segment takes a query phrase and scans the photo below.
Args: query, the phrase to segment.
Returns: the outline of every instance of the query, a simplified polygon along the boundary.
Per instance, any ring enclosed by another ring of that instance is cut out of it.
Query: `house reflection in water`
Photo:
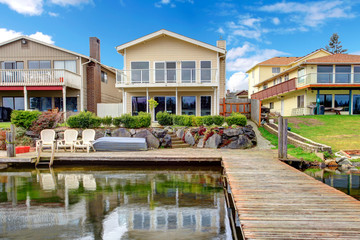
[[[97,239],[196,239],[230,239],[230,232],[227,228],[227,222],[223,192],[221,185],[221,173],[217,170],[209,169],[193,171],[185,170],[120,170],[87,171],[85,168],[79,171],[64,170],[58,168],[50,172],[11,172],[11,170],[0,172],[0,237],[15,238],[24,234],[35,239],[46,239],[50,232],[54,239],[58,238]]]

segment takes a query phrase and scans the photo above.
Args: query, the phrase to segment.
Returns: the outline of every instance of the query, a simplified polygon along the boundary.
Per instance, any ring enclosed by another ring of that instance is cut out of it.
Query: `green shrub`
[[[113,118],[113,125],[117,126],[115,127],[120,127],[122,123],[122,117],[117,117]]]
[[[244,126],[246,125],[247,121],[247,120],[246,116],[239,113],[230,113],[232,114],[228,117],[226,117],[226,121],[229,126],[233,125]]]
[[[203,117],[199,116],[195,116],[194,118],[193,116],[192,122],[193,120],[193,124],[191,125],[196,126],[202,126],[204,125],[203,121]]]
[[[223,116],[222,116],[217,115],[213,116],[213,123],[216,125],[220,126],[224,123],[225,119]]]
[[[101,121],[104,126],[109,127],[111,126],[113,122],[113,118],[110,116],[106,116],[102,118]]]
[[[208,126],[212,125],[213,124],[214,124],[213,116],[209,115],[208,116],[204,116],[203,119],[203,123]]]
[[[62,113],[44,112],[38,117],[39,118],[35,121],[34,121],[30,129],[34,132],[38,134],[43,130],[46,129],[52,129],[57,127],[58,123],[62,122]]]
[[[151,124],[151,115],[150,113],[140,112],[139,112],[138,116],[134,116],[135,119],[139,122],[140,128],[143,127],[149,127]]]
[[[192,126],[192,120],[194,116],[186,115],[175,115],[173,119],[173,121],[175,125],[184,126]]]
[[[11,114],[11,123],[15,125],[16,127],[20,127],[25,129],[28,130],[32,125],[34,121],[36,121],[41,114],[41,112],[37,111],[31,111],[14,110]]]
[[[70,116],[67,121],[67,124],[72,128],[96,128],[100,126],[101,124],[102,119],[101,118],[96,116],[94,113],[90,112],[80,112],[78,115]]]
[[[139,112],[140,113],[136,116],[132,116],[131,114],[123,114],[122,116],[114,118],[113,123],[115,126],[119,127],[122,125],[126,128],[142,128],[149,127],[151,124],[151,116],[149,113]]]
[[[156,114],[156,116],[157,120],[160,125],[165,126],[173,125],[173,118],[172,114],[170,114],[167,112],[161,112],[161,111]]]

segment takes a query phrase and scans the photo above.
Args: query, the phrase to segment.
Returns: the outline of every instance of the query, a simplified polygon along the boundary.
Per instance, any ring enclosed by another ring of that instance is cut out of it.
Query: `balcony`
[[[160,69],[138,69],[134,70],[118,70],[116,77],[116,87],[120,88],[147,87],[159,87],[168,86],[172,87],[201,86],[217,86],[219,81],[218,80],[219,78],[217,69]]]
[[[75,73],[71,72],[67,70],[18,70],[20,69],[12,70],[0,70],[0,86],[66,86],[74,88],[80,89],[81,85],[81,76]]]
[[[296,90],[296,82],[297,78],[293,78],[289,80],[263,90],[253,94],[251,96],[252,99],[256,99],[261,100],[281,94],[295,90]]]
[[[310,73],[298,78],[297,85],[297,87],[301,87],[309,85],[326,86],[333,86],[335,87],[341,85],[341,86],[345,85],[349,85],[350,86],[354,84],[356,85],[360,85],[360,73]]]

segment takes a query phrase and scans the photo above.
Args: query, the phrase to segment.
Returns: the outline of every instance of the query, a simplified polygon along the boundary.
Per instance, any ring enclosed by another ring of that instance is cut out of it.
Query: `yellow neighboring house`
[[[201,116],[219,114],[219,99],[224,97],[225,91],[225,70],[226,42],[222,40],[217,41],[217,47],[167,30],[160,30],[116,47],[117,51],[124,56],[124,69],[117,72],[117,76],[116,87],[122,91],[123,97],[123,112],[136,115],[140,112],[145,112],[149,111],[148,103],[147,99],[153,98],[159,103],[154,112],[165,111],[176,115],[184,114]]]
[[[360,114],[360,55],[340,54],[333,54],[323,49],[319,49],[303,57],[275,57],[267,60],[256,65],[246,72],[249,74],[249,98],[262,100],[262,105],[270,108],[272,112],[276,112],[284,116],[290,116],[320,114],[340,114],[345,115]]]
[[[118,90],[114,88],[116,77],[116,69],[105,65],[100,62],[100,40],[95,37],[90,37],[89,41],[90,49],[90,56],[86,56],[72,51],[25,36],[20,36],[8,41],[0,43],[0,106],[10,108],[14,110],[33,110],[46,111],[56,108],[60,111],[65,113],[69,116],[85,110],[98,113],[97,105],[100,103],[118,103],[122,101],[121,94]]]

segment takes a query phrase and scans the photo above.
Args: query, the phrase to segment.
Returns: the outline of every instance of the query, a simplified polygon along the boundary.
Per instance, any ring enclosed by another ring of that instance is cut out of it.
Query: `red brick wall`
[[[93,112],[97,115],[97,103],[101,103],[101,69],[100,65],[93,62],[92,62],[88,64],[87,69],[87,110]]]

